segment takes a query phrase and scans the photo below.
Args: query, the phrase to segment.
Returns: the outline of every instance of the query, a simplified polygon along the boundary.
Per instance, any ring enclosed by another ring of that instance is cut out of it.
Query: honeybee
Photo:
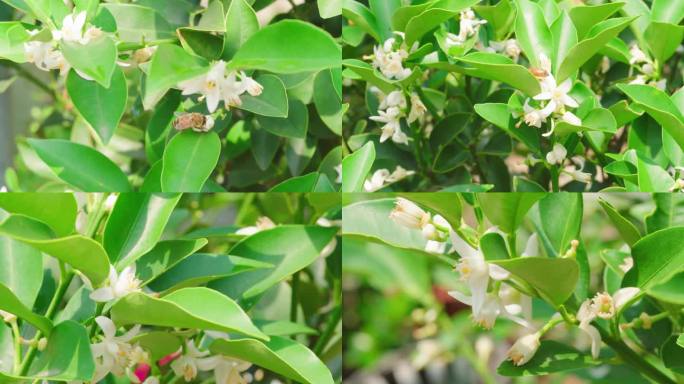
[[[539,68],[530,68],[529,70],[535,77],[539,78],[543,78],[549,75],[549,74],[546,70]]]
[[[194,113],[178,113],[176,119],[172,123],[173,127],[177,130],[181,131],[191,129],[196,132],[206,132],[210,130],[214,125],[214,119],[209,115],[204,115],[200,113],[192,112]]]

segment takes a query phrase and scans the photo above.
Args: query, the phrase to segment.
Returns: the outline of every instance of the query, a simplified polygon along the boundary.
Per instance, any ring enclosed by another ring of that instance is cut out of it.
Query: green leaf
[[[0,58],[4,58],[18,63],[22,63],[26,62],[26,56],[24,48],[24,43],[29,40],[30,36],[21,22],[0,22]]]
[[[233,247],[228,254],[274,265],[276,267],[269,269],[259,269],[216,281],[210,287],[226,292],[232,297],[239,297],[245,299],[253,299],[289,276],[313,263],[319,256],[321,251],[332,241],[339,229],[331,227],[284,225],[275,228],[259,232],[242,240]]]
[[[672,137],[681,147],[684,147],[684,118],[672,100],[662,91],[654,87],[645,85],[629,84],[618,84],[617,87],[636,103],[648,112]]]
[[[151,360],[157,361],[179,350],[183,344],[181,338],[168,332],[162,331],[152,331],[152,332],[141,334],[131,339],[132,343],[137,344],[150,353]]]
[[[338,135],[342,135],[342,119],[345,109],[342,104],[342,100],[340,96],[337,92],[335,86],[336,77],[334,76],[333,71],[337,71],[338,73],[342,70],[338,68],[333,70],[326,70],[319,72],[315,79],[313,98],[315,106],[319,116],[327,127]]]
[[[393,31],[391,23],[391,19],[396,10],[402,6],[401,0],[369,0],[370,11],[374,14],[380,35],[381,40],[385,40],[393,36]]]
[[[138,43],[145,41],[151,41],[172,38],[174,37],[174,28],[158,12],[151,8],[135,4],[103,3],[102,7],[108,10],[112,15],[116,22],[116,31],[121,42]]]
[[[134,262],[140,257],[153,249],[161,237],[164,229],[173,211],[181,196],[180,194],[169,195],[142,193],[120,194],[109,217],[104,231],[103,244],[111,263],[116,265],[120,269]]]
[[[150,288],[157,292],[162,292],[167,293],[170,291],[182,288],[203,285],[211,281],[223,278],[259,268],[274,268],[272,264],[252,260],[230,255],[221,255],[197,253],[185,258],[156,278],[149,284]]]
[[[547,195],[539,201],[538,208],[541,227],[554,249],[555,255],[562,256],[567,250],[572,240],[579,240],[580,231],[582,222],[583,204],[583,198],[581,193],[553,193]]]
[[[268,26],[255,33],[235,54],[229,65],[232,69],[258,69],[278,73],[297,73],[339,67],[341,59],[341,49],[328,33],[310,24],[297,20],[284,20]]]
[[[190,255],[196,252],[208,243],[206,239],[198,237],[199,238],[184,240],[170,240],[158,242],[153,249],[139,258],[136,262],[136,269],[137,277],[142,281],[144,285],[175,265]]]
[[[495,260],[505,260],[510,258],[506,242],[503,237],[499,233],[495,232],[488,232],[483,235],[480,239],[479,245],[482,252],[486,260],[490,261]]]
[[[324,363],[311,351],[303,345],[283,337],[273,336],[267,342],[249,339],[229,340],[225,339],[215,340],[210,346],[210,351],[215,354],[219,354],[244,360],[286,377],[305,384],[334,384],[331,373]]]
[[[567,258],[526,257],[506,260],[495,260],[491,262],[502,267],[531,285],[541,296],[545,300],[557,307],[564,303],[573,293],[579,277],[579,267],[577,261],[573,259]]]
[[[361,148],[343,159],[342,164],[342,192],[358,192],[363,191],[363,185],[375,159],[375,150],[373,142],[371,140]]]
[[[503,82],[521,90],[529,96],[534,96],[540,93],[539,81],[531,74],[527,68],[515,63],[507,57],[496,53],[480,52],[474,52],[462,57],[456,57],[455,59],[468,65],[463,69],[463,73],[472,76]]]
[[[557,72],[557,81],[560,82],[571,76],[585,63],[610,41],[615,37],[635,19],[633,18],[613,18],[604,21],[594,26],[589,32],[586,38],[582,40],[570,49]]]
[[[183,27],[176,30],[181,44],[185,50],[195,55],[203,57],[209,60],[217,60],[221,58],[224,47],[224,43],[223,36],[218,36],[213,32],[202,30],[198,27]]]
[[[660,22],[664,22],[674,24],[679,24],[684,18],[684,2],[680,0],[654,0],[651,9],[651,20]]]
[[[531,150],[538,154],[541,150],[539,134],[537,129],[526,125],[521,125],[520,127],[516,127],[517,122],[512,116],[508,108],[507,104],[499,103],[489,103],[485,104],[475,104],[474,111],[484,119],[503,130],[512,137],[526,145]]]
[[[529,0],[515,0],[517,7],[517,13],[515,25],[515,31],[516,37],[522,49],[532,66],[536,67],[540,67],[539,56],[543,53],[549,60],[552,56],[551,48],[553,43],[551,32],[545,21],[543,12],[539,5]]]
[[[341,0],[317,0],[317,2],[319,13],[322,18],[326,19],[338,16],[342,13],[342,4]]]
[[[578,33],[572,20],[566,11],[563,11],[550,27],[554,45],[553,55],[551,58],[551,63],[553,63],[553,71],[557,72],[562,62],[566,57],[571,48],[577,44],[578,40]]]
[[[199,76],[205,73],[209,70],[209,63],[204,59],[198,56],[191,55],[179,46],[170,44],[160,44],[152,57],[145,83],[143,103],[146,109],[152,108],[170,88],[176,86],[179,82]]]
[[[0,236],[0,265],[4,266],[0,270],[0,283],[7,287],[16,297],[20,302],[28,308],[32,308],[40,289],[43,278],[43,261],[42,254],[36,249],[28,245],[4,236]]]
[[[260,83],[264,88],[263,92],[258,96],[252,96],[248,94],[241,96],[242,103],[238,108],[254,113],[258,115],[275,117],[280,118],[284,118],[288,117],[288,99],[285,87],[281,79],[274,75],[264,74],[256,78],[256,81]]]
[[[676,51],[680,43],[684,37],[684,27],[679,25],[652,21],[644,33],[644,37],[648,43],[649,49],[653,55],[654,58],[660,63],[666,62]]]
[[[655,210],[645,218],[647,232],[652,233],[659,230],[674,226],[684,225],[684,196],[680,196],[679,194],[665,193],[660,193],[658,194],[654,194],[653,197],[655,204]]]
[[[641,238],[641,235],[635,226],[626,218],[619,213],[611,204],[600,198],[599,203],[606,213],[618,231],[625,242],[631,247]]]
[[[342,64],[368,83],[378,87],[383,93],[388,94],[393,91],[398,89],[400,86],[399,82],[388,80],[383,76],[368,63],[355,59],[345,59]]]
[[[570,8],[569,13],[571,19],[577,30],[578,36],[581,39],[597,24],[621,9],[624,3],[618,2],[595,5],[589,5],[577,6]]]
[[[650,287],[647,291],[649,295],[659,300],[679,305],[684,305],[684,292],[681,288],[684,283],[684,271],[676,274],[670,279],[665,282]]]
[[[354,236],[381,242],[400,248],[424,249],[426,242],[420,230],[412,229],[394,222],[389,216],[395,205],[395,199],[378,199],[359,202],[345,206],[343,209],[343,217],[346,218],[343,223],[342,231],[345,236]]]
[[[60,46],[65,58],[73,68],[94,80],[105,88],[109,88],[112,77],[116,68],[117,50],[114,41],[109,37],[105,35],[91,41],[86,46],[77,42],[62,42]]]
[[[258,116],[257,119],[262,128],[271,133],[278,136],[293,138],[305,138],[308,130],[309,120],[309,113],[308,109],[304,103],[295,99],[289,101],[288,111],[285,118],[262,116]]]
[[[637,171],[639,190],[643,192],[670,192],[675,183],[675,181],[670,174],[659,165],[641,155],[639,155],[637,159]]]
[[[270,336],[287,336],[301,334],[314,335],[318,334],[318,331],[303,324],[286,321],[254,320],[254,323],[266,334]]]
[[[112,320],[119,326],[130,324],[141,324],[167,327],[188,328],[234,332],[261,339],[269,339],[252,322],[240,306],[227,296],[207,288],[200,287],[180,289],[162,298],[155,298],[142,293],[132,293],[116,302],[111,309]]]
[[[504,376],[513,376],[546,375],[552,373],[593,367],[604,363],[600,360],[593,359],[591,355],[585,354],[566,344],[550,340],[542,340],[539,348],[530,361],[520,366],[516,366],[509,360],[502,362],[497,369],[497,373]]]
[[[513,28],[513,24],[515,21],[515,13],[512,6],[511,0],[504,0],[492,5],[477,5],[473,6],[476,13],[486,20],[488,25],[492,26],[495,32],[495,36],[497,41],[503,40]]]
[[[648,289],[653,286],[667,281],[684,268],[684,227],[671,227],[646,235],[636,242],[632,248],[632,256],[634,261],[634,265],[625,276],[622,285],[624,287],[638,287],[644,289]]]
[[[400,193],[399,195],[431,210],[445,218],[453,228],[459,228],[461,224],[462,206],[461,201],[458,194],[452,193]]]
[[[68,92],[77,110],[96,132],[104,144],[108,143],[112,137],[124,113],[127,99],[127,88],[126,79],[121,69],[117,67],[114,72],[109,88],[106,88],[93,81],[89,81],[84,79],[73,71],[69,72],[66,84]]]
[[[30,308],[23,304],[21,300],[16,296],[10,288],[1,283],[0,284],[0,310],[2,310],[13,314],[20,318],[25,320],[33,325],[45,334],[50,334],[52,328],[52,324],[50,320],[33,312]]]
[[[92,239],[79,235],[73,235],[65,237],[55,237],[53,231],[43,223],[22,215],[11,215],[0,224],[0,233],[27,244],[45,253],[63,261],[87,276],[96,287],[107,278],[109,271],[109,263],[107,255],[101,245]]]
[[[374,38],[376,41],[381,42],[377,21],[373,13],[364,5],[354,0],[342,0],[342,14],[344,18],[350,21],[353,25],[357,26]]]
[[[29,145],[35,150],[38,155],[60,179],[85,192],[126,192],[132,190],[127,177],[116,164],[93,148],[61,139],[28,139]]]
[[[518,193],[514,194],[504,193],[489,193],[478,195],[482,209],[485,215],[491,223],[497,226],[503,231],[507,233],[513,233],[521,224],[529,209],[539,200],[546,195],[542,193]]]
[[[221,142],[216,132],[200,133],[189,131],[185,131],[176,135],[168,144],[163,156],[163,167],[161,175],[161,184],[163,192],[201,192],[203,186],[213,171],[218,161],[221,149]]]
[[[473,5],[479,2],[478,0],[460,0],[456,1],[436,1],[432,6],[421,13],[411,18],[406,25],[405,30],[406,42],[409,47],[415,42],[420,40],[422,36],[434,29],[441,24],[451,18],[459,14],[460,11]]]
[[[313,192],[320,176],[320,174],[316,172],[313,172],[308,174],[291,178],[284,181],[278,184],[269,190],[269,192]]]
[[[660,353],[662,357],[664,365],[668,368],[674,372],[678,374],[684,374],[684,348],[678,342],[678,336],[672,335],[662,346]]]
[[[226,28],[224,48],[222,57],[227,60],[232,58],[242,45],[253,35],[259,30],[259,24],[255,13],[251,6],[244,0],[236,0],[231,2],[226,15]]]
[[[0,195],[0,208],[9,212],[28,216],[36,219],[50,226],[55,233],[61,236],[73,233],[78,209],[77,203],[73,194],[65,193],[6,193]]]
[[[55,326],[48,339],[46,348],[33,365],[27,376],[11,376],[0,373],[0,382],[11,382],[15,380],[22,382],[39,380],[62,381],[91,381],[95,372],[95,363],[91,352],[88,334],[84,326],[74,321],[65,321]]]

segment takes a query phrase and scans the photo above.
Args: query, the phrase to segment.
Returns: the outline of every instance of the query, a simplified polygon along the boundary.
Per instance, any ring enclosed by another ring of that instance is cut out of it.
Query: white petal
[[[546,92],[542,92],[535,96],[534,97],[535,100],[550,100],[552,97],[551,93],[544,91]]]
[[[459,291],[449,291],[448,294],[455,299],[467,305],[472,305],[472,298],[466,295]]]
[[[561,102],[562,100],[563,104],[572,108],[576,108],[578,107],[578,103],[570,96],[566,94],[562,97]]]
[[[452,251],[454,250],[462,257],[471,258],[478,257],[479,255],[478,251],[471,246],[464,240],[459,236],[457,232],[452,230],[450,233],[452,244]]]
[[[597,329],[593,326],[588,324],[580,324],[579,328],[583,331],[590,337],[591,341],[591,350],[593,358],[598,358],[600,351],[601,336]]]
[[[110,287],[104,287],[96,290],[92,292],[89,296],[93,301],[100,302],[108,302],[114,299],[114,293],[112,288]]]
[[[572,81],[569,79],[567,79],[557,87],[560,92],[564,93],[568,93],[572,87]]]
[[[136,325],[123,335],[117,338],[119,341],[126,342],[130,341],[133,338],[138,334],[141,328],[141,324],[136,324]]]
[[[622,288],[615,292],[613,296],[614,304],[617,309],[619,309],[640,292],[640,289],[635,287],[625,287],[627,288]]]
[[[487,298],[488,276],[484,278],[477,278],[473,279],[472,275],[468,282],[471,290],[472,298],[472,303],[473,313],[477,314],[480,312]]]
[[[533,233],[528,239],[526,246],[521,256],[524,257],[532,256],[536,256],[539,254],[538,249],[537,233]]]
[[[489,263],[489,276],[493,279],[498,281],[507,279],[510,275],[510,273],[506,270],[498,265]]]
[[[114,337],[116,332],[116,327],[112,321],[112,320],[104,316],[98,316],[95,320],[96,322],[102,330],[104,335],[106,339],[110,339]]]

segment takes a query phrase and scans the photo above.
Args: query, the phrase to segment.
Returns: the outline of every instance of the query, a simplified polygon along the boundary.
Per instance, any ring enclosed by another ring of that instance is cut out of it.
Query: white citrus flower
[[[565,147],[559,143],[555,143],[552,150],[546,154],[546,161],[550,164],[559,164],[559,165],[563,163],[567,155],[567,151]]]
[[[650,63],[650,59],[648,57],[638,46],[638,45],[635,44],[631,46],[630,51],[630,58],[629,63],[631,64]]]
[[[556,82],[555,78],[550,74],[543,78],[540,83],[541,87],[541,91],[538,95],[534,96],[534,99],[539,101],[548,100],[550,105],[554,105],[554,111],[562,110],[564,106],[574,108],[578,107],[578,104],[568,93],[572,87],[572,80],[567,79],[559,85]]]
[[[406,103],[406,99],[401,91],[392,91],[386,96],[382,97],[380,104],[378,108],[383,110],[390,107],[394,107],[405,108],[407,104]]]
[[[64,75],[69,72],[70,66],[60,51],[55,48],[51,42],[29,41],[31,42],[24,43],[24,49],[27,62],[35,64],[38,69],[45,71],[49,71],[55,69],[60,69],[60,74]]]
[[[430,214],[414,203],[404,198],[399,197],[396,201],[394,209],[391,212],[389,216],[392,220],[399,224],[410,228],[421,229],[430,222],[431,218]]]
[[[249,236],[264,230],[274,228],[277,226],[270,218],[265,216],[260,216],[257,220],[254,226],[244,227],[236,231],[237,235]]]
[[[551,67],[552,65],[550,59],[543,53],[541,53],[538,58],[539,62],[540,69],[541,69],[547,73],[551,74]]]
[[[513,345],[507,353],[509,358],[513,363],[514,365],[519,366],[527,363],[534,356],[540,345],[540,332],[536,332],[524,336],[518,339]]]
[[[207,73],[188,80],[183,81],[178,84],[178,86],[182,91],[182,95],[201,94],[206,100],[208,110],[213,113],[217,108],[219,102],[221,99],[221,88],[225,72],[225,62],[220,60],[214,64]]]
[[[248,76],[243,72],[240,72],[240,77],[243,84],[245,90],[252,96],[259,96],[263,90],[263,86],[252,78]]]
[[[389,183],[394,183],[414,174],[415,174],[415,171],[411,170],[407,170],[402,167],[398,165],[397,165],[395,169],[385,180]]]
[[[208,371],[213,369],[215,365],[214,360],[205,357],[210,353],[207,351],[199,351],[195,345],[193,340],[189,340],[186,344],[186,348],[185,353],[171,363],[171,367],[175,374],[184,378],[186,382],[192,381],[197,375],[198,371]]]
[[[130,354],[133,348],[128,342],[139,333],[140,325],[136,325],[122,336],[116,336],[116,327],[110,318],[103,316],[98,316],[95,320],[103,332],[104,337],[102,341],[90,346],[96,362],[96,373],[93,382],[97,382],[111,372],[118,376],[125,374],[125,370],[130,364]]]
[[[426,107],[418,95],[414,93],[411,96],[411,109],[407,120],[409,123],[413,123],[415,121],[420,117],[426,113],[427,109]]]
[[[383,188],[390,174],[389,170],[385,169],[377,169],[370,178],[364,181],[364,191],[369,192],[374,192]]]
[[[536,109],[530,106],[527,99],[523,107],[524,115],[524,120],[527,125],[533,127],[541,128],[542,125],[547,119],[555,110],[555,106],[551,103],[542,109]]]
[[[136,269],[135,264],[133,264],[123,269],[121,273],[117,275],[116,269],[112,266],[110,266],[109,276],[105,286],[97,289],[90,294],[91,299],[97,302],[108,302],[125,296],[133,292],[139,292],[141,281],[136,278]]]
[[[241,373],[247,370],[253,365],[251,363],[237,359],[235,359],[220,355],[216,355],[205,359],[207,366],[211,366],[214,371],[215,379],[216,384],[246,384],[249,382]]]
[[[223,79],[220,85],[221,87],[221,93],[226,109],[230,106],[239,106],[243,104],[240,97],[245,91],[245,86],[243,81],[239,81],[235,72],[231,72]]]
[[[562,120],[569,124],[577,126],[581,126],[582,122],[580,118],[575,115],[571,112],[567,111],[565,111],[562,116]]]
[[[581,330],[591,339],[591,351],[594,358],[598,357],[600,350],[601,338],[600,334],[596,328],[589,323],[594,320],[596,316],[591,308],[591,300],[587,299],[581,305],[576,316],[580,323],[578,328]]]

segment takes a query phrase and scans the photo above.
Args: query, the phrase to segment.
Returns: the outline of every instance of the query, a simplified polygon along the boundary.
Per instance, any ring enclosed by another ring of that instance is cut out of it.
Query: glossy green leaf
[[[92,239],[79,235],[73,235],[65,237],[56,237],[51,229],[43,223],[22,215],[11,215],[0,224],[0,233],[27,244],[47,254],[57,258],[69,264],[86,275],[95,286],[107,278],[109,271],[109,264],[107,256],[101,245]]]
[[[662,91],[650,86],[633,84],[618,84],[617,87],[636,103],[649,113],[672,137],[681,147],[684,147],[684,118],[681,113],[671,99]]]
[[[663,63],[675,53],[681,42],[684,37],[684,27],[679,25],[652,21],[644,33],[644,37],[648,43],[651,52],[654,58],[658,60],[658,62]]]
[[[369,141],[360,149],[343,159],[342,164],[342,192],[358,192],[363,190],[363,185],[368,175],[375,160],[375,148],[373,142]]]
[[[274,265],[274,268],[264,268],[242,273],[214,282],[210,286],[236,298],[253,299],[289,276],[313,263],[319,256],[321,252],[334,238],[338,230],[334,227],[286,225],[259,232],[242,240],[229,250],[228,254],[256,261]]]
[[[496,193],[487,193],[478,195],[483,212],[489,221],[503,231],[507,233],[512,233],[520,226],[529,209],[539,200],[545,196],[545,194],[539,193],[522,193],[518,194]]]
[[[669,173],[659,165],[653,162],[653,161],[642,156],[639,156],[637,160],[637,173],[639,190],[643,192],[670,192],[675,184],[675,181]]]
[[[217,35],[214,32],[203,30],[199,27],[184,27],[177,29],[177,34],[180,42],[183,48],[190,53],[213,61],[221,58],[224,46],[223,36]]]
[[[340,95],[336,91],[335,84],[336,78],[332,71],[340,71],[340,68],[333,70],[326,70],[319,72],[315,79],[313,99],[318,114],[322,121],[334,132],[340,136],[342,133],[342,116],[345,111]]]
[[[255,13],[251,6],[244,0],[231,1],[226,16],[226,30],[223,54],[223,59],[230,59],[247,40],[255,33],[259,30],[259,24]]]
[[[480,239],[479,246],[486,260],[490,261],[495,260],[505,260],[510,258],[510,256],[506,242],[500,233],[495,232],[487,232]]]
[[[343,214],[344,219],[342,229],[344,236],[358,236],[369,239],[386,243],[401,248],[405,248],[424,249],[426,242],[420,230],[406,227],[394,222],[389,216],[394,207],[396,199],[380,199],[360,202],[348,205],[343,208]]]
[[[284,118],[288,117],[288,99],[285,87],[282,81],[276,76],[268,74],[263,74],[254,79],[264,87],[263,92],[258,96],[253,96],[246,94],[241,96],[242,103],[239,108],[259,115],[280,118]]]
[[[39,292],[43,278],[43,261],[42,254],[36,249],[28,245],[4,236],[0,236],[0,263],[3,267],[0,270],[0,284],[5,284],[27,308],[32,308],[35,300]]]
[[[355,0],[342,0],[342,15],[353,23],[371,36],[377,41],[381,40],[377,23],[377,21],[373,13],[363,4]]]
[[[189,54],[180,46],[169,44],[161,44],[157,48],[151,60],[145,83],[143,103],[146,109],[152,108],[171,87],[175,87],[179,82],[199,76],[205,73],[209,70],[209,63],[203,58]]]
[[[161,298],[155,298],[142,293],[132,293],[116,302],[111,310],[112,319],[117,325],[138,324],[152,325],[168,327],[192,328],[230,332],[234,332],[261,339],[269,338],[256,328],[242,308],[230,298],[216,291],[207,288],[199,287],[181,289]]]
[[[581,39],[597,24],[621,9],[624,3],[618,2],[609,3],[594,5],[585,5],[572,7],[569,11],[569,15],[577,30],[578,36]]]
[[[75,107],[78,111],[99,136],[103,143],[107,144],[112,137],[124,113],[127,99],[127,88],[126,79],[121,69],[117,67],[113,73],[110,86],[106,88],[94,81],[89,81],[84,79],[73,71],[70,71],[66,82],[67,89]]]
[[[103,245],[109,256],[110,262],[121,268],[134,262],[141,256],[153,249],[161,237],[164,229],[173,211],[181,196],[180,194],[167,195],[163,194],[132,193],[119,195],[115,205],[108,219],[104,232]]]
[[[678,344],[678,336],[672,335],[662,346],[660,351],[663,361],[664,365],[671,370],[679,374],[684,374],[684,347]]]
[[[263,368],[305,384],[334,384],[333,378],[328,368],[314,353],[304,346],[287,338],[276,336],[272,336],[269,341],[262,341],[247,339],[228,340],[224,339],[216,340],[210,345],[210,351],[215,354],[220,354],[251,362]]]
[[[300,176],[293,177],[282,182],[278,184],[269,190],[269,192],[313,192],[316,187],[320,174],[316,172],[313,172],[308,174]]]
[[[644,289],[648,289],[653,286],[663,283],[667,281],[684,268],[684,227],[671,227],[646,235],[636,242],[632,248],[632,256],[634,261],[634,265],[625,276],[622,285],[624,287],[638,287]]]
[[[654,211],[645,218],[647,232],[650,233],[673,226],[684,226],[684,196],[680,196],[679,194],[665,193],[653,194],[655,205]]]
[[[635,19],[632,18],[613,18],[604,21],[594,26],[589,32],[586,38],[582,40],[569,51],[558,69],[556,79],[560,82],[571,76],[604,46],[615,37]]]
[[[46,348],[32,366],[27,376],[11,376],[0,373],[0,381],[9,382],[16,380],[22,382],[38,380],[63,381],[90,381],[95,373],[95,363],[91,352],[88,334],[84,326],[74,321],[65,321],[55,326],[47,341]]]
[[[537,153],[541,151],[539,134],[536,128],[523,125],[516,127],[517,122],[512,116],[508,108],[507,104],[499,103],[489,103],[485,104],[476,104],[474,107],[475,112],[484,119],[503,130],[512,137],[522,142],[531,150]]]
[[[154,331],[142,334],[141,334],[133,338],[131,342],[139,345],[147,351],[149,351],[151,360],[157,361],[179,350],[183,346],[182,339],[175,335],[164,331]]]
[[[334,40],[327,32],[312,25],[298,20],[283,20],[266,27],[252,35],[239,49],[229,64],[230,68],[241,69],[258,69],[278,73],[297,73],[339,67],[341,59],[341,49]]]
[[[684,2],[680,0],[654,0],[651,9],[651,19],[654,21],[669,23],[674,24],[679,24],[684,18]]]
[[[441,24],[451,18],[459,14],[460,11],[473,5],[480,1],[475,0],[460,0],[456,1],[441,1],[435,2],[432,6],[421,13],[411,18],[406,25],[405,30],[406,42],[409,47],[416,41],[419,41],[426,33],[434,29]]]
[[[453,228],[457,228],[461,226],[462,205],[458,194],[448,193],[400,193],[399,195],[430,210],[432,210],[434,214],[439,214],[449,222]]]
[[[24,48],[24,44],[30,37],[22,23],[18,22],[13,22],[5,21],[0,23],[0,58],[4,58],[19,63],[26,62],[26,56]]]
[[[116,164],[93,148],[66,140],[56,139],[28,139],[28,142],[38,155],[60,179],[85,192],[125,192],[130,191],[131,187],[126,176]]]
[[[200,236],[194,239],[185,239],[161,241],[156,244],[154,248],[139,258],[136,262],[136,269],[137,277],[145,284],[154,279],[190,255],[196,252],[206,245],[208,241]]]
[[[309,112],[307,107],[299,100],[293,99],[289,101],[289,107],[286,103],[287,111],[284,118],[265,116],[258,116],[257,119],[262,128],[275,135],[292,138],[305,138],[307,134],[309,122]]]
[[[599,203],[606,213],[611,221],[618,231],[625,242],[631,247],[641,238],[641,235],[635,226],[626,218],[619,213],[611,204],[600,198]]]
[[[325,19],[334,17],[340,15],[342,11],[342,0],[317,0],[318,7],[320,16]]]
[[[497,369],[497,373],[504,376],[546,375],[551,373],[588,368],[603,364],[601,360],[594,359],[591,355],[582,353],[570,346],[566,344],[550,340],[542,340],[539,348],[530,361],[520,366],[516,366],[509,360],[502,362]]]
[[[551,32],[546,22],[541,8],[538,4],[528,0],[515,0],[517,8],[517,13],[515,25],[515,33],[519,44],[532,66],[536,67],[540,67],[539,57],[542,53],[548,58],[553,57],[551,47],[553,47],[553,41]]]
[[[474,52],[462,57],[456,57],[455,59],[468,65],[463,72],[469,75],[502,82],[506,83],[524,92],[529,96],[535,96],[540,92],[539,83],[537,79],[531,74],[527,68],[515,63],[509,58],[499,54],[484,52]]]
[[[184,131],[173,137],[167,146],[163,156],[163,167],[161,175],[161,186],[163,192],[200,192],[203,186],[213,171],[218,161],[221,149],[221,142],[216,132],[200,133],[189,131]]]
[[[578,193],[553,193],[547,195],[539,201],[538,208],[540,220],[541,228],[553,248],[555,255],[561,256],[569,249],[571,240],[579,240],[580,229],[582,224],[583,202],[582,194]]]
[[[391,23],[391,19],[396,10],[402,6],[401,0],[369,0],[369,6],[371,11],[374,15],[376,20],[381,39],[383,41],[393,36],[393,31]]]
[[[578,32],[571,18],[567,12],[563,11],[555,21],[550,26],[553,42],[553,55],[551,58],[551,62],[553,65],[553,71],[556,73],[569,52],[578,42]]]
[[[579,277],[579,267],[576,259],[564,258],[526,257],[506,260],[495,260],[491,262],[500,266],[530,284],[541,296],[544,299],[556,307],[564,303],[573,293]]]
[[[91,41],[86,46],[77,42],[62,42],[60,47],[65,58],[74,69],[91,78],[105,88],[109,88],[116,67],[117,51],[114,41],[109,37],[105,35]]]
[[[149,285],[154,291],[167,293],[170,291],[186,287],[198,286],[203,285],[211,281],[223,278],[259,268],[274,268],[272,264],[255,261],[235,256],[198,253],[196,253],[185,258],[156,278]]]
[[[136,4],[108,3],[101,5],[110,12],[116,21],[116,31],[121,42],[139,43],[142,41],[151,41],[172,38],[174,35],[174,30],[167,20],[154,9]]]
[[[28,216],[36,219],[50,226],[57,235],[67,235],[73,233],[78,210],[77,203],[73,194],[67,193],[8,193],[4,194],[0,194],[0,208],[9,212]]]
[[[10,288],[1,283],[0,284],[0,310],[2,310],[13,314],[22,319],[23,319],[32,324],[39,329],[45,334],[49,334],[52,329],[52,324],[50,320],[33,312],[30,308],[23,304],[21,300],[14,294]]]
[[[652,286],[647,291],[649,295],[659,300],[680,305],[684,305],[684,292],[681,288],[684,283],[684,271],[676,274],[671,278],[663,283]]]

